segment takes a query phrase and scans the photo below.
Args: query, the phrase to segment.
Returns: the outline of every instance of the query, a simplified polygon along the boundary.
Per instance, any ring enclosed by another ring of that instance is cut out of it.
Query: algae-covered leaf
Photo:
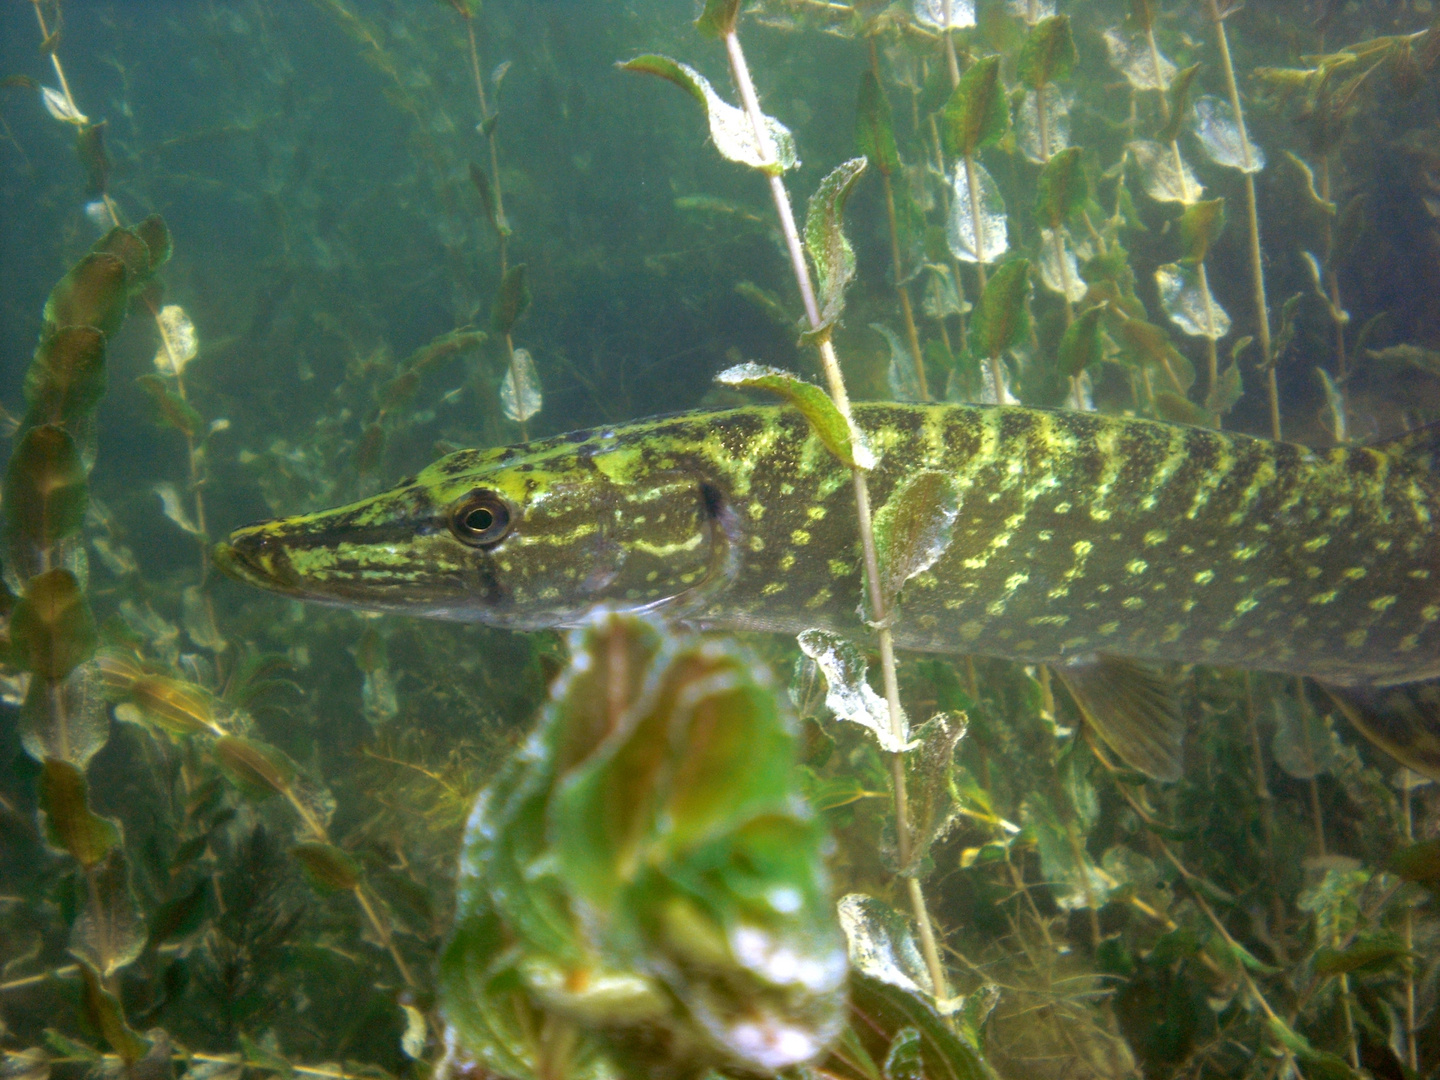
[[[901,873],[922,877],[929,866],[925,862],[931,845],[948,834],[958,818],[954,780],[954,752],[968,730],[966,715],[956,712],[936,713],[915,731],[916,750],[906,756],[907,810],[911,826],[912,845],[910,864],[899,868]]]
[[[43,815],[46,841],[54,847],[70,854],[87,870],[99,863],[120,841],[119,828],[112,822],[94,813],[89,807],[87,782],[83,770],[71,761],[48,759],[43,762],[38,784],[38,802]]]
[[[86,256],[56,285],[47,299],[44,311],[44,319],[48,327],[92,326],[110,338],[123,322],[129,297],[128,290],[130,272],[124,260],[117,255],[106,252],[93,252]]]
[[[154,491],[161,501],[164,515],[184,531],[202,539],[206,538],[204,532],[190,517],[182,502],[181,497],[174,484],[166,482],[155,486]]]
[[[1195,178],[1188,165],[1173,146],[1166,146],[1150,141],[1141,140],[1128,143],[1128,149],[1140,168],[1143,188],[1151,198],[1159,202],[1172,202],[1187,205],[1199,201],[1205,190]]]
[[[29,671],[43,679],[62,680],[93,654],[97,644],[98,632],[84,593],[72,572],[58,567],[34,577],[28,584],[25,595],[16,605],[11,615],[10,630],[15,658]]]
[[[1242,133],[1240,125],[1229,102],[1211,95],[1204,95],[1193,104],[1192,128],[1206,153],[1215,164],[1249,173],[1259,172],[1265,167],[1265,157],[1262,151]]]
[[[47,111],[55,120],[81,127],[89,123],[88,117],[79,111],[71,98],[61,91],[47,86],[41,86],[40,91],[43,104]]]
[[[847,940],[850,963],[854,970],[868,977],[913,993],[934,996],[928,972],[907,919],[881,900],[858,892],[841,897],[836,906],[841,926]]]
[[[296,773],[295,767],[281,751],[267,744],[241,737],[227,735],[216,740],[211,749],[214,759],[230,781],[246,795],[257,798],[286,793],[293,785]]]
[[[23,435],[9,462],[3,496],[5,533],[11,562],[16,565],[27,565],[34,561],[37,553],[78,532],[83,523],[88,503],[88,494],[83,463],[75,441],[65,429],[49,424],[32,428]]]
[[[1000,190],[986,169],[976,161],[956,163],[952,187],[953,191],[946,233],[948,247],[953,256],[962,262],[990,264],[999,259],[1009,248],[1007,212]],[[976,199],[972,201],[972,182]]]
[[[1204,262],[1211,247],[1218,238],[1226,225],[1225,200],[1222,198],[1197,202],[1186,207],[1180,219],[1180,228],[1186,251],[1185,262],[1195,265]]]
[[[1103,305],[1097,305],[1080,314],[1064,333],[1058,351],[1058,370],[1062,376],[1075,376],[1103,358],[1103,343],[1101,335],[1101,320],[1107,311]]]
[[[1324,947],[1317,949],[1314,956],[1314,970],[1317,975],[1324,977],[1361,972],[1374,973],[1397,967],[1399,962],[1409,955],[1409,951],[1399,938],[1385,933],[1361,938],[1351,945],[1343,949]]]
[[[1155,277],[1162,307],[1170,319],[1187,335],[1218,340],[1229,333],[1232,324],[1229,316],[1214,298],[1197,267],[1182,262],[1158,266]]]
[[[529,307],[531,296],[526,279],[527,264],[521,263],[508,268],[503,276],[492,307],[492,326],[496,333],[507,336]]]
[[[124,1061],[127,1075],[138,1076],[148,1075],[134,1067],[152,1050],[152,1043],[134,1032],[127,1023],[123,1006],[116,995],[106,988],[96,973],[83,963],[80,967],[86,1012],[112,1049]],[[164,1065],[168,1065],[168,1043],[161,1028],[155,1030],[160,1033],[155,1044],[166,1043],[166,1056]]]
[[[353,890],[359,886],[362,876],[360,864],[349,854],[332,844],[316,841],[299,843],[291,849],[291,853],[300,864],[311,887],[322,895]]]
[[[909,350],[893,330],[881,323],[871,323],[870,328],[882,336],[889,346],[890,356],[887,372],[887,382],[892,398],[904,402],[918,402],[926,399],[921,390],[913,358]]]
[[[199,348],[197,334],[193,323],[182,306],[173,304],[162,307],[156,319],[163,339],[154,359],[155,368],[163,373],[175,376],[181,375],[188,364],[198,354]]]
[[[540,412],[543,406],[543,395],[534,361],[529,351],[524,348],[515,348],[500,385],[500,399],[503,412],[508,419],[521,423],[528,421]]]
[[[108,980],[118,971],[136,960],[145,947],[147,932],[130,885],[128,866],[123,850],[113,846],[99,862],[89,869],[84,900],[71,927],[68,945],[68,951],[102,978]]]
[[[873,70],[867,67],[863,73],[857,102],[856,149],[870,161],[882,173],[888,176],[902,168],[895,142],[891,108],[886,94]]]
[[[81,768],[108,742],[109,720],[105,704],[97,689],[92,664],[81,664],[66,679],[56,681],[32,678],[20,709],[19,724],[22,744],[27,754],[38,761],[53,759],[69,762]]]
[[[1174,143],[1179,137],[1186,119],[1191,114],[1188,105],[1189,96],[1201,66],[1197,63],[1178,72],[1171,82],[1167,95],[1170,117],[1156,133],[1156,140],[1162,144]]]
[[[943,30],[962,29],[976,25],[975,0],[914,0],[913,10],[915,19],[921,24],[932,29]]]
[[[695,27],[708,37],[721,37],[734,32],[740,8],[740,0],[706,0],[702,13],[695,21]]]
[[[1042,227],[1038,255],[1038,267],[1041,281],[1047,289],[1065,297],[1073,303],[1083,300],[1089,290],[1083,279],[1069,230],[1062,227],[1054,230]]]
[[[1176,66],[1157,50],[1152,51],[1146,36],[1127,34],[1118,27],[1104,31],[1103,37],[1111,66],[1124,75],[1135,90],[1167,90],[1176,76]]]
[[[1036,205],[1036,218],[1042,226],[1051,229],[1058,229],[1083,209],[1089,196],[1089,187],[1083,164],[1083,151],[1079,148],[1070,148],[1053,154],[1043,169],[1037,181]]]
[[[1000,141],[1010,130],[1011,121],[1007,96],[1000,72],[1001,57],[997,55],[976,61],[964,75],[952,93],[943,110],[943,128],[947,151],[957,158],[973,158],[979,151]]]
[[[1007,0],[1007,6],[1011,14],[1019,18],[1028,25],[1033,25],[1056,14],[1057,0]]]
[[[154,373],[137,377],[136,382],[149,396],[154,421],[159,425],[169,427],[190,438],[198,438],[205,430],[204,420],[194,408],[167,387],[162,377]]]
[[[1030,293],[1030,263],[1028,259],[1019,258],[1003,264],[992,277],[976,311],[972,331],[972,346],[978,355],[991,358],[999,357],[1004,351],[1019,344],[1027,337],[1029,330],[1028,304]]]
[[[843,223],[844,207],[854,184],[866,167],[867,158],[859,157],[845,162],[827,174],[810,200],[805,225],[805,245],[816,270],[817,297],[822,324],[832,323],[839,318],[844,306],[844,291],[854,276],[856,267],[854,252],[844,232]]]
[[[908,581],[934,566],[949,546],[959,509],[959,498],[951,479],[943,472],[923,470],[911,474],[898,483],[883,506],[875,514],[873,528],[880,568],[881,591],[888,605]]]
[[[1222,416],[1229,412],[1243,396],[1243,387],[1239,364],[1231,362],[1221,374],[1216,385],[1207,392],[1205,407],[1211,415]]]
[[[923,1044],[921,1034],[916,1028],[906,1026],[900,1029],[892,1039],[883,1066],[884,1080],[927,1080],[922,1051]]]
[[[876,465],[876,459],[863,434],[848,421],[822,389],[784,370],[753,363],[746,363],[727,369],[716,376],[716,381],[725,386],[762,389],[777,394],[802,413],[826,449],[849,468],[870,469]]]
[[[893,727],[887,702],[867,683],[868,665],[862,651],[853,643],[827,631],[810,629],[801,633],[797,639],[802,652],[817,664],[827,683],[826,705],[838,719],[856,723],[871,730],[884,751],[901,754],[916,745],[909,740],[908,721],[903,712]]]
[[[929,1080],[995,1080],[996,1074],[979,1050],[976,1040],[979,1024],[966,1016],[973,1003],[980,1019],[995,998],[994,987],[985,987],[956,1004],[960,1011],[943,1017],[929,996],[899,987],[864,974],[855,974],[851,982],[851,1030],[872,1059],[887,1063],[899,1033],[909,1030],[919,1034],[918,1056],[922,1075]],[[844,1057],[842,1043],[825,1067],[839,1076],[861,1080]],[[905,1057],[896,1061],[897,1066],[914,1052],[907,1049]]]
[[[1310,780],[1329,771],[1341,758],[1342,748],[1328,716],[1317,715],[1307,702],[1276,695],[1275,702],[1276,729],[1272,743],[1276,764],[1291,777],[1301,780]]]
[[[758,139],[747,113],[723,100],[704,77],[688,66],[663,56],[645,55],[620,64],[621,69],[660,76],[687,91],[706,109],[711,138],[718,151],[728,160],[768,172],[782,172],[798,166],[793,137],[786,127],[767,115],[763,116],[764,144]]]
[[[1131,317],[1114,305],[1107,305],[1108,329],[1120,349],[1120,357],[1138,367],[1150,367],[1161,373],[1181,393],[1187,392],[1195,380],[1194,368],[1188,359],[1176,349],[1164,329],[1143,319]]]
[[[1067,15],[1055,15],[1035,23],[1023,45],[1018,59],[1018,73],[1021,80],[1027,87],[1037,90],[1054,82],[1068,79],[1079,59]]]

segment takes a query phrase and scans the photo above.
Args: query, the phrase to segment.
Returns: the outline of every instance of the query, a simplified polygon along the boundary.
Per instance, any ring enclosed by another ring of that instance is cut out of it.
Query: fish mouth
[[[247,584],[289,596],[304,596],[308,592],[303,588],[301,577],[295,570],[283,545],[272,535],[267,535],[263,525],[238,530],[231,535],[228,541],[215,545],[211,552],[212,561],[217,568],[228,576]]]

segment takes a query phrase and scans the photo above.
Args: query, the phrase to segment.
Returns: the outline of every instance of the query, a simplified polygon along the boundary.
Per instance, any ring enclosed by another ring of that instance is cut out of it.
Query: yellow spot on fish
[[[766,508],[763,504],[757,501],[753,501],[747,505],[747,514],[754,520],[758,521],[763,517]]]
[[[822,506],[809,506],[806,511],[807,516],[813,521],[817,521],[822,519],[826,516],[827,510]]]
[[[1369,607],[1373,610],[1379,612],[1385,611],[1397,601],[1396,595],[1388,595],[1376,598],[1370,602]]]
[[[1127,571],[1131,574],[1137,575],[1142,574],[1147,570],[1148,565],[1144,560],[1138,559],[1132,559],[1126,566]]]
[[[1069,621],[1070,616],[1066,615],[1052,615],[1037,617],[1028,620],[1028,625],[1033,627],[1044,626],[1054,626],[1058,627],[1063,626]]]
[[[1145,601],[1139,597],[1132,596],[1127,598],[1122,602],[1122,606],[1129,610],[1137,610],[1144,607]]]
[[[822,587],[811,599],[807,601],[805,606],[810,609],[816,609],[828,602],[832,595],[829,587]]]
[[[1196,584],[1203,585],[1210,583],[1214,579],[1215,575],[1212,570],[1205,570],[1196,574],[1193,579]]]
[[[1150,547],[1157,546],[1164,543],[1168,538],[1168,533],[1164,530],[1153,530],[1146,533],[1143,539],[1145,546]]]
[[[1417,647],[1419,639],[1419,634],[1410,634],[1401,639],[1398,645],[1398,651],[1405,652],[1412,651]]]
[[[1117,632],[1120,625],[1118,621],[1111,621],[1100,625],[1097,629],[1100,634],[1105,635],[1111,635]]]
[[[1440,618],[1440,606],[1434,605],[1427,605],[1421,612],[1422,617],[1425,622],[1433,622]]]
[[[973,641],[978,638],[984,629],[984,623],[977,620],[973,620],[965,622],[960,628],[961,638],[966,641]]]
[[[1310,598],[1309,603],[1313,605],[1325,605],[1334,601],[1338,595],[1338,590],[1329,590],[1318,594]]]
[[[1257,607],[1260,601],[1253,597],[1247,597],[1236,603],[1234,610],[1239,615],[1245,614]]]
[[[1160,639],[1162,643],[1172,643],[1178,640],[1183,630],[1183,624],[1179,623],[1171,623],[1165,629]]]
[[[1328,534],[1313,538],[1302,545],[1304,551],[1313,552],[1319,550],[1328,544],[1331,538]]]
[[[765,547],[765,543],[762,537],[758,535],[752,535],[749,539],[748,543],[751,551],[756,552],[762,551]]]
[[[1256,545],[1248,545],[1238,548],[1233,553],[1231,557],[1237,561],[1247,561],[1252,558],[1260,552],[1260,547]]]
[[[832,559],[828,561],[829,572],[832,576],[841,577],[850,573],[850,564],[838,559]]]
[[[1346,645],[1351,648],[1359,648],[1364,645],[1368,636],[1368,630],[1364,629],[1356,629],[1346,634],[1344,640]]]
[[[783,582],[771,582],[763,587],[761,595],[770,596],[776,595],[784,591],[787,587],[787,583]]]
[[[1353,567],[1348,569],[1344,573],[1344,577],[1351,580],[1358,580],[1364,578],[1368,571],[1362,567]]]
[[[801,529],[795,529],[791,535],[791,542],[798,546],[808,545],[811,540],[811,535],[808,531]]]
[[[793,553],[786,553],[779,562],[779,568],[783,571],[787,571],[793,568],[795,561],[795,557]]]
[[[1054,508],[1054,512],[1058,514],[1066,514],[1070,512],[1072,508],[1072,504],[1068,502],[1060,502]]]
[[[1430,576],[1430,571],[1426,569],[1418,569],[1410,571],[1408,576],[1418,580],[1427,580]]]

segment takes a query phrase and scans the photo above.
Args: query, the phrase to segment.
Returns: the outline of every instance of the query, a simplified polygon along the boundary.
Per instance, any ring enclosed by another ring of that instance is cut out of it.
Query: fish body
[[[1440,484],[1430,470],[1437,436],[1427,429],[1379,446],[1314,450],[1233,433],[1092,413],[955,405],[868,404],[853,411],[881,460],[868,477],[874,507],[882,507],[900,481],[923,470],[947,477],[959,507],[949,544],[937,562],[904,585],[894,634],[902,648],[1078,666],[1096,657],[1233,666],[1310,676],[1334,687],[1381,687],[1440,678]],[[861,554],[851,478],[794,410],[783,407],[751,407],[671,416],[553,437],[518,446],[456,452],[389,491],[350,506],[246,527],[216,551],[221,567],[254,584],[303,599],[530,629],[574,624],[598,604],[655,611],[703,629],[861,633]]]

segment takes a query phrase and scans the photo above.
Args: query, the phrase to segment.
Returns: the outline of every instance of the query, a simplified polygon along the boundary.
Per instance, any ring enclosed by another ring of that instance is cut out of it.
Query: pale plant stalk
[[[1206,0],[1209,15],[1214,25],[1227,92],[1237,126],[1245,169],[1244,177],[1253,295],[1262,365],[1266,373],[1272,437],[1277,441],[1282,438],[1282,426],[1266,292],[1254,172],[1250,171],[1253,161],[1253,151],[1249,138],[1225,25],[1216,0]]]
[[[898,742],[904,738],[904,715],[900,701],[893,635],[886,600],[881,589],[878,554],[874,536],[870,498],[865,470],[852,469],[858,528],[862,546],[867,594],[876,626],[883,681],[892,734]],[[811,328],[820,328],[822,320],[789,197],[780,171],[765,169],[792,268]],[[755,88],[737,35],[732,27],[722,35],[736,88],[764,158],[771,157],[770,143]],[[922,951],[937,1001],[949,998],[949,990],[934,931],[920,883],[913,875],[905,876],[912,912],[919,932]],[[909,823],[903,753],[889,754],[896,819],[897,852],[900,865],[908,869],[913,849]],[[841,368],[828,333],[819,340],[819,352],[828,389],[836,407],[853,431],[852,411]]]
[[[1416,992],[1413,966],[1408,963],[1405,969],[1404,992],[1404,1027],[1407,1061],[1412,1072],[1418,1074],[1418,1050],[1416,1036]],[[1407,845],[1413,843],[1412,772],[1408,769],[1401,769],[1401,794],[1404,836]],[[1407,903],[1402,926],[1402,941],[1407,955],[1413,955],[1414,924],[1413,907]]]

